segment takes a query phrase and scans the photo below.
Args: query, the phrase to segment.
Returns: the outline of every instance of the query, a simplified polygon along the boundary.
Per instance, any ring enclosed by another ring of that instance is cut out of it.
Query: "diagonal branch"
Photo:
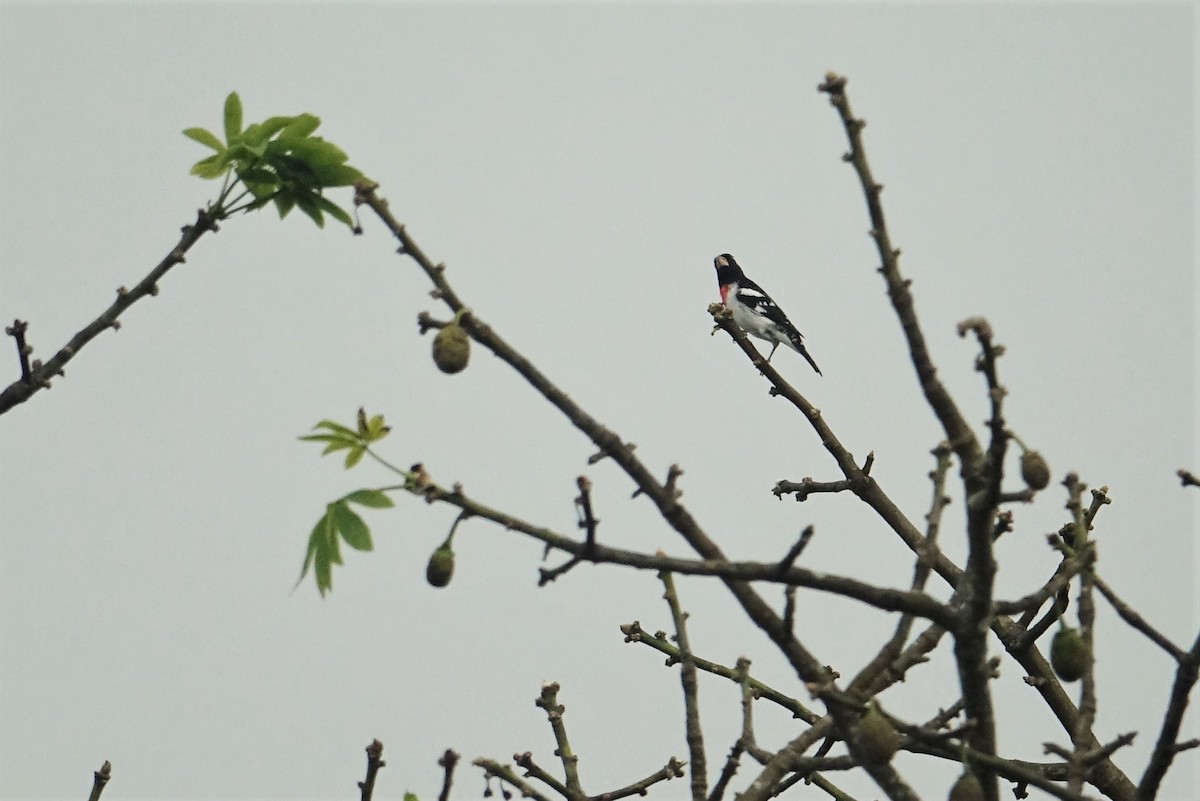
[[[120,326],[118,319],[125,310],[143,297],[158,294],[158,282],[172,267],[185,261],[184,255],[206,231],[218,231],[214,212],[202,209],[197,212],[196,223],[182,227],[182,234],[178,242],[164,258],[132,289],[120,288],[115,301],[94,320],[78,332],[45,364],[34,361],[27,374],[22,363],[22,377],[0,391],[0,414],[5,413],[15,406],[25,402],[40,390],[50,387],[51,378],[65,374],[64,368],[83,347],[105,330],[110,328],[117,330]],[[19,329],[23,338],[27,324],[17,320],[12,328]],[[24,350],[23,340],[18,338],[18,348]],[[9,333],[16,339],[17,333]]]
[[[979,442],[948,391],[938,378],[916,315],[910,280],[903,277],[899,267],[899,251],[892,244],[880,198],[883,187],[874,180],[863,146],[861,133],[867,122],[853,115],[845,90],[848,78],[829,72],[818,90],[829,95],[831,103],[840,115],[850,146],[850,151],[843,158],[854,167],[863,189],[871,225],[870,235],[875,243],[882,262],[880,270],[886,281],[889,295],[900,322],[921,387],[934,413],[941,423],[948,439],[965,469],[971,469],[982,456]]]
[[[518,789],[524,798],[530,798],[536,801],[549,801],[548,797],[538,791],[535,787],[518,776],[511,766],[505,765],[490,759],[482,758],[476,758],[472,764],[483,769],[486,776],[493,777]]]
[[[671,757],[663,768],[641,780],[625,787],[592,796],[588,801],[613,801],[632,796],[646,796],[649,787],[660,782],[682,777],[684,773],[684,764],[673,757]]]
[[[791,713],[793,717],[800,719],[810,724],[816,723],[821,717],[794,698],[790,697],[757,679],[747,675],[744,680],[756,696],[771,701]],[[625,636],[625,641],[644,644],[668,656],[667,665],[672,665],[681,661],[680,649],[668,640],[663,632],[651,633],[644,631],[638,621],[628,624],[624,624],[619,628]],[[694,655],[693,660],[697,668],[735,682],[741,682],[742,678],[738,670]]]
[[[1188,653],[1183,651],[1149,623],[1134,609],[1123,601],[1098,575],[1094,575],[1092,579],[1094,586],[1105,598],[1121,618],[1129,625],[1144,635],[1173,657],[1177,662],[1181,662],[1188,658]]]
[[[1200,633],[1187,653],[1178,664],[1175,679],[1172,685],[1169,701],[1151,759],[1138,786],[1138,799],[1154,799],[1168,770],[1177,754],[1189,745],[1177,742],[1191,692],[1200,677]]]
[[[370,207],[401,243],[400,253],[412,257],[435,286],[435,292],[460,318],[460,324],[474,340],[508,364],[626,473],[634,482],[638,491],[652,502],[665,522],[675,530],[703,560],[714,563],[728,562],[726,556],[679,500],[677,492],[670,482],[660,482],[615,432],[604,426],[580,407],[526,358],[506,342],[489,326],[468,311],[445,277],[446,266],[432,263],[392,214],[387,203],[375,193],[376,184],[360,181],[356,186],[355,204]],[[772,607],[747,582],[722,576],[722,581],[755,625],[772,640],[802,680],[822,684],[832,681],[831,671],[799,641]],[[881,789],[893,799],[908,801],[917,797],[890,765],[872,765],[867,769]],[[849,731],[855,722],[853,713],[835,708],[832,712],[841,729]],[[857,744],[857,734],[849,733],[852,748]],[[759,801],[749,797],[744,801]]]

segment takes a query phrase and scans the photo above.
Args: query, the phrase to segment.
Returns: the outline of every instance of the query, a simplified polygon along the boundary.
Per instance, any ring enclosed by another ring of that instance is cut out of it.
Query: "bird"
[[[734,321],[747,333],[772,343],[773,347],[767,358],[768,363],[780,344],[787,345],[804,357],[818,375],[823,374],[804,346],[802,336],[783,311],[761,287],[746,276],[731,254],[725,253],[716,257],[714,261],[720,293],[723,305],[731,311]]]

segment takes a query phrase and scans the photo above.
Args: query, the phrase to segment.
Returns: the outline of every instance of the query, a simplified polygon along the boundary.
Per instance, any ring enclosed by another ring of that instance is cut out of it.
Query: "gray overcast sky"
[[[810,428],[774,398],[725,336],[709,337],[713,255],[730,250],[798,322],[825,378],[785,351],[775,357],[859,458],[876,452],[875,476],[914,521],[925,513],[937,426],[920,396],[879,276],[841,126],[816,86],[830,68],[846,74],[892,227],[940,373],[975,423],[987,414],[972,342],[954,336],[959,319],[985,314],[1003,344],[1008,423],[1062,471],[1112,491],[1096,527],[1102,576],[1177,643],[1189,644],[1197,629],[1197,493],[1180,489],[1174,470],[1197,469],[1196,9],[1192,4],[774,5],[70,5],[0,4],[0,319],[29,319],[37,356],[46,358],[161,258],[216,187],[186,174],[205,150],[179,134],[188,125],[219,130],[223,97],[238,89],[249,120],[309,110],[369,176],[471,306],[659,471],[682,464],[684,500],[733,558],[778,559],[805,524],[817,526],[806,565],[903,587],[911,569],[905,549],[848,496],[779,504],[768,491],[779,478],[838,477]],[[575,475],[591,476],[606,543],[686,553],[611,464],[585,465],[592,447],[498,361],[479,353],[466,373],[448,379],[433,368],[414,316],[437,307],[424,279],[369,216],[364,237],[265,214],[228,221],[123,320],[82,352],[52,389],[0,419],[0,794],[5,798],[82,798],[103,759],[116,766],[106,798],[349,798],[373,736],[388,748],[377,797],[436,796],[442,749],[505,760],[525,749],[551,765],[553,740],[533,701],[543,680],[558,680],[585,782],[595,792],[638,779],[685,752],[677,676],[653,653],[621,642],[620,623],[669,627],[654,575],[589,566],[537,590],[538,547],[478,521],[461,528],[456,579],[444,592],[424,584],[424,561],[452,523],[452,511],[411,502],[369,515],[377,551],[348,555],[324,601],[309,582],[291,594],[308,532],[329,499],[391,478],[367,463],[350,473],[295,438],[326,416],[347,422],[361,404],[395,426],[382,451],[396,463],[420,462],[483,501],[571,534]],[[1099,624],[1100,739],[1140,732],[1116,761],[1137,780],[1152,746],[1173,667],[1103,606]],[[807,696],[717,585],[681,581],[698,653],[727,664],[746,653],[766,681]],[[832,598],[802,592],[799,631],[819,657],[850,676],[893,623]],[[1065,520],[1059,488],[1015,511],[1017,530],[999,543],[1001,595],[1028,593],[1053,567],[1043,536]],[[1067,742],[1008,661],[999,682],[1003,753],[1037,760],[1044,741]],[[932,664],[883,696],[888,709],[917,718],[954,701],[944,643]],[[722,757],[737,735],[737,688],[715,680],[702,683],[712,760]],[[943,797],[954,767],[898,760],[928,797]],[[1162,798],[1200,798],[1196,751],[1182,755]],[[763,709],[758,741],[776,747],[795,733],[794,724]],[[943,539],[961,557],[962,500],[956,492]],[[476,798],[483,781],[464,765],[455,798]],[[17,373],[7,344],[0,358],[5,384]],[[659,793],[684,798],[682,781]]]

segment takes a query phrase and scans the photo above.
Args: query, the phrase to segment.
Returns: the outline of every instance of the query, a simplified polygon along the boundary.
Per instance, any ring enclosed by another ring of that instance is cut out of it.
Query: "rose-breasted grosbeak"
[[[745,276],[741,268],[730,254],[720,254],[714,261],[722,302],[731,311],[734,320],[746,333],[774,343],[767,360],[769,362],[779,344],[785,344],[802,355],[820,376],[821,371],[804,346],[802,336],[779,307],[761,287]]]

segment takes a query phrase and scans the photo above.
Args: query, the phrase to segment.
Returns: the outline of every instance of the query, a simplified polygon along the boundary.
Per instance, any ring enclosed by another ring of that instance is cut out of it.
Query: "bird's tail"
[[[798,353],[804,357],[818,375],[823,375],[819,367],[804,346],[802,339],[796,337],[790,343]]]

